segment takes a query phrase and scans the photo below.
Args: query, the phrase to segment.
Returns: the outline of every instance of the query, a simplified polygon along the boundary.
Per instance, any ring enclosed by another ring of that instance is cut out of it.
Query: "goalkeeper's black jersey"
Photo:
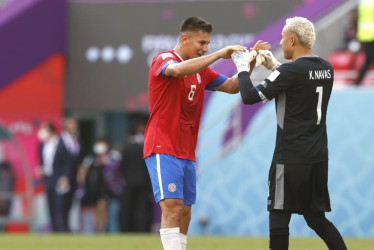
[[[274,97],[276,102],[277,125],[277,133],[276,144],[272,162],[281,163],[313,163],[328,160],[328,155],[326,125],[326,114],[329,100],[332,89],[334,76],[333,69],[329,62],[317,56],[306,56],[297,59],[293,62],[287,63],[282,65],[276,70],[261,84],[256,87],[262,99],[272,100]]]

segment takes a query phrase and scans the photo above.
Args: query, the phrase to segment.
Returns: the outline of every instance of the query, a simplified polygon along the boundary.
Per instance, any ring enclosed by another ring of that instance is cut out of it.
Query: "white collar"
[[[182,57],[174,50],[173,51],[181,61],[184,61]]]

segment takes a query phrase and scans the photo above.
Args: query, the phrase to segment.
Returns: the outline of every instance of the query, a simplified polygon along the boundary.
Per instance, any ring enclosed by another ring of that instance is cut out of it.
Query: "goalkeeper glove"
[[[250,66],[250,62],[256,57],[257,53],[255,50],[250,51],[250,52],[247,50],[243,52],[239,51],[236,51],[231,54],[231,57],[237,68],[238,73],[242,72],[243,71],[249,72]]]
[[[256,58],[256,66],[261,65],[261,64],[265,66],[268,69],[273,71],[281,65],[281,63],[280,62],[276,60],[271,51],[267,50],[259,50],[259,54]]]

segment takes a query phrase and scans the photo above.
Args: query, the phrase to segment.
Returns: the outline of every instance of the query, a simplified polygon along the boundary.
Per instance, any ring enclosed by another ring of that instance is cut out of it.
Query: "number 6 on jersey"
[[[188,99],[191,101],[192,101],[195,93],[196,87],[196,85],[191,85],[191,90],[188,95]]]

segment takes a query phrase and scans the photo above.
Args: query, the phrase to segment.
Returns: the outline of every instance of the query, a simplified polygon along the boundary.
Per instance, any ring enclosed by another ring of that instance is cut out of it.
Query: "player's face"
[[[189,57],[185,59],[190,59],[202,56],[208,51],[208,45],[210,42],[210,34],[206,32],[202,31],[197,31],[195,32],[188,32],[187,37],[185,41],[185,48],[187,57]]]
[[[282,40],[281,38],[280,45],[281,45],[283,50],[285,60],[286,59],[292,59],[292,49],[291,51],[292,45],[291,32],[285,31],[283,28],[282,35]]]

